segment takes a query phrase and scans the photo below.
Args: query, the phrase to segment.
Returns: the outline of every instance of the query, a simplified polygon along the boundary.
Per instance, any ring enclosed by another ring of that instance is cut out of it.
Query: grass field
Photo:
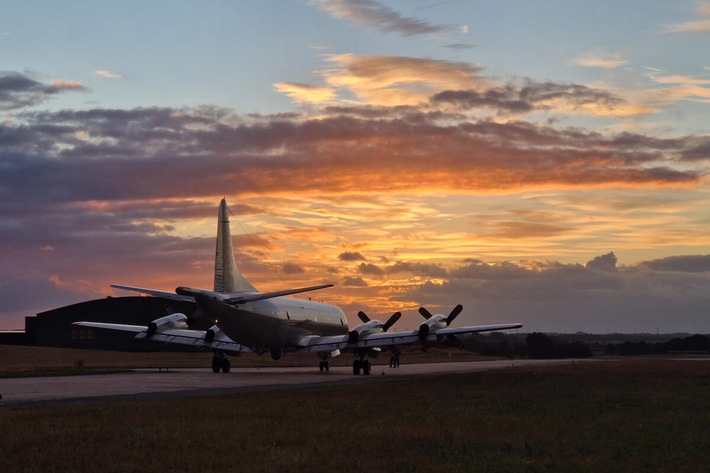
[[[376,471],[401,472],[690,472],[707,471],[710,458],[710,363],[706,361],[675,361],[648,358],[458,375],[435,376],[351,386],[319,388],[154,402],[123,403],[57,408],[0,410],[0,431],[2,435],[1,472],[238,472],[353,472]]]

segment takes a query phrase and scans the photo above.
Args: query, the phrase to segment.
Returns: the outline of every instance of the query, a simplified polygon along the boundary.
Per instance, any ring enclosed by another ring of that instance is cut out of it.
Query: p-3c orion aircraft
[[[134,332],[137,339],[147,339],[166,343],[181,344],[214,351],[212,368],[214,372],[230,372],[230,361],[224,354],[260,353],[270,352],[272,359],[279,360],[284,352],[314,352],[321,359],[320,371],[329,371],[328,360],[344,351],[352,351],[356,357],[353,366],[353,374],[370,374],[371,364],[367,357],[377,356],[383,347],[397,352],[397,344],[421,344],[424,349],[433,343],[446,341],[457,335],[519,328],[523,325],[518,323],[453,328],[449,326],[463,308],[459,304],[448,316],[430,314],[424,307],[419,310],[426,320],[415,331],[387,332],[401,315],[398,311],[385,323],[371,319],[362,312],[357,313],[362,323],[351,329],[342,310],[337,306],[283,297],[289,295],[321,289],[334,286],[329,284],[260,294],[240,273],[234,258],[226,200],[222,199],[219,208],[215,264],[214,291],[180,286],[171,292],[121,285],[111,285],[116,288],[174,300],[195,302],[198,312],[215,324],[207,331],[188,328],[188,316],[176,313],[155,319],[147,326],[116,324],[84,321],[73,323],[80,326]]]

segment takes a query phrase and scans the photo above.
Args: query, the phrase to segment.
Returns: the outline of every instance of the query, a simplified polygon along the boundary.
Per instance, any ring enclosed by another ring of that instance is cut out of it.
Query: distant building
[[[11,345],[26,345],[26,334],[24,331],[14,330],[2,330],[0,333],[0,344]]]
[[[25,319],[25,332],[0,332],[0,344],[21,344],[43,346],[128,351],[192,351],[189,347],[172,346],[168,347],[159,343],[134,339],[135,334],[131,333],[72,326],[77,321],[91,321],[146,326],[153,320],[164,315],[179,312],[185,314],[189,320],[194,320],[191,327],[206,330],[210,325],[207,320],[194,319],[196,307],[194,303],[177,301],[156,297],[110,297],[88,301],[43,312]]]

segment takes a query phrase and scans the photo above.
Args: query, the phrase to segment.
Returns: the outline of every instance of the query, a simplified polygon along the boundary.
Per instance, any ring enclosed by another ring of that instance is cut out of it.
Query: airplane
[[[420,344],[424,350],[431,344],[445,342],[458,335],[521,328],[521,323],[461,327],[455,328],[449,326],[463,309],[460,304],[447,316],[440,314],[433,315],[422,307],[419,311],[426,319],[416,331],[387,332],[402,315],[397,311],[384,323],[359,312],[362,323],[350,329],[344,313],[338,306],[284,297],[334,286],[329,284],[261,293],[242,275],[236,264],[232,243],[227,203],[224,197],[219,204],[214,277],[214,291],[180,286],[173,292],[123,285],[111,285],[115,288],[175,300],[194,302],[197,308],[196,313],[208,318],[213,325],[207,330],[190,329],[186,314],[175,313],[155,319],[146,326],[80,321],[73,324],[79,326],[136,333],[135,338],[190,346],[213,351],[212,369],[215,373],[231,371],[231,364],[226,355],[254,352],[260,354],[268,352],[275,361],[288,352],[313,352],[320,358],[319,371],[329,371],[329,360],[345,351],[354,352],[353,375],[370,375],[372,365],[368,358],[378,356],[384,347],[398,354],[398,345]]]

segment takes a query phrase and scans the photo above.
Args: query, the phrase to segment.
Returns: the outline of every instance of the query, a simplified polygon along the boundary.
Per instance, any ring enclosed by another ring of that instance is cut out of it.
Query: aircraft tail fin
[[[214,291],[221,293],[231,293],[245,291],[257,291],[252,284],[243,277],[238,268],[235,261],[231,237],[230,225],[226,200],[223,198],[220,203],[218,215],[218,226],[216,247],[215,264]]]

